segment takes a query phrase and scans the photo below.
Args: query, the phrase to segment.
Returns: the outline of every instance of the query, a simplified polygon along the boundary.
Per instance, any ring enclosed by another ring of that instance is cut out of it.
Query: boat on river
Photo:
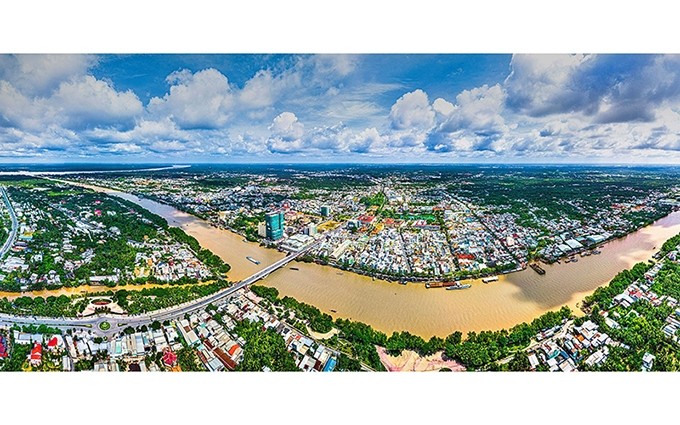
[[[259,266],[260,262],[260,261],[257,260],[252,257],[248,256],[247,255],[246,259],[254,263],[254,264],[258,264]]]
[[[459,283],[446,287],[446,290],[456,290],[467,289],[471,287],[473,285],[469,284],[462,284]]]
[[[537,264],[535,263],[530,264],[530,266],[534,271],[540,275],[545,275],[546,273],[546,271]]]

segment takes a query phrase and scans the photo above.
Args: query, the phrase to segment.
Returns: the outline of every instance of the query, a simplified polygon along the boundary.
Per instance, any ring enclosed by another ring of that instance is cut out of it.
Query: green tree
[[[512,359],[508,364],[509,371],[529,371],[531,368],[531,366],[526,352],[522,350],[516,353]]]
[[[272,329],[264,330],[259,322],[251,323],[248,321],[243,321],[238,323],[234,330],[236,334],[245,339],[246,343],[244,346],[243,360],[239,363],[237,370],[244,371],[261,371],[266,367],[273,371],[300,371],[296,366],[294,358],[292,354],[286,350],[285,342],[281,336]]]

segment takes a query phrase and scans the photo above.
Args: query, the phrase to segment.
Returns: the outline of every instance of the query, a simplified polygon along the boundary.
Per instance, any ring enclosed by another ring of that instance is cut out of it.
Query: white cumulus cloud
[[[183,128],[218,128],[224,126],[230,118],[234,101],[234,96],[226,76],[215,69],[210,68],[193,73],[187,70],[178,71],[169,75],[166,79],[171,86],[168,93],[161,98],[155,97],[149,101],[148,109],[154,116],[159,117],[169,116]]]
[[[391,125],[394,129],[400,130],[416,128],[421,129],[426,129],[431,127],[434,123],[435,113],[431,106],[427,95],[423,90],[417,89],[417,90],[407,93],[400,97],[391,108],[389,117]]]

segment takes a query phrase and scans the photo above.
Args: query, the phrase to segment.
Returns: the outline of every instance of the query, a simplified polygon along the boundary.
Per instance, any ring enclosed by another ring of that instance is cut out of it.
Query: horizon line
[[[120,166],[118,167],[149,165],[181,166],[204,165],[322,165],[329,166],[352,165],[367,165],[372,166],[395,165],[407,165],[464,166],[468,166],[472,165],[481,166],[618,166],[639,167],[662,166],[675,167],[680,166],[678,163],[624,163],[620,162],[602,163],[576,162],[535,162],[499,163],[477,162],[450,163],[440,162],[336,162],[332,163],[316,162],[200,162],[202,161],[181,163],[171,162],[160,162],[154,161],[148,162],[118,163],[84,162],[39,162],[13,163],[0,161],[0,167],[11,166],[11,167],[44,166],[56,165],[63,166],[73,165],[104,166]]]

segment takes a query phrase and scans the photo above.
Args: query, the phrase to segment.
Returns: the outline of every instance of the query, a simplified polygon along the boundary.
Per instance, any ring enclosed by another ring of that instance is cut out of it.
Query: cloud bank
[[[293,56],[254,70],[240,85],[215,67],[192,69],[181,67],[162,77],[164,94],[146,98],[136,89],[121,89],[117,77],[97,74],[102,58],[88,55],[0,55],[0,151],[1,158],[97,160],[103,158],[158,161],[177,160],[237,161],[243,159],[278,160],[314,158],[398,161],[491,161],[612,161],[673,162],[680,153],[680,55],[514,55],[509,62],[505,79],[454,91],[445,90],[447,79],[459,78],[459,71],[447,77],[424,75],[394,80],[367,66],[371,57],[338,55]],[[389,58],[397,64],[399,55]]]

